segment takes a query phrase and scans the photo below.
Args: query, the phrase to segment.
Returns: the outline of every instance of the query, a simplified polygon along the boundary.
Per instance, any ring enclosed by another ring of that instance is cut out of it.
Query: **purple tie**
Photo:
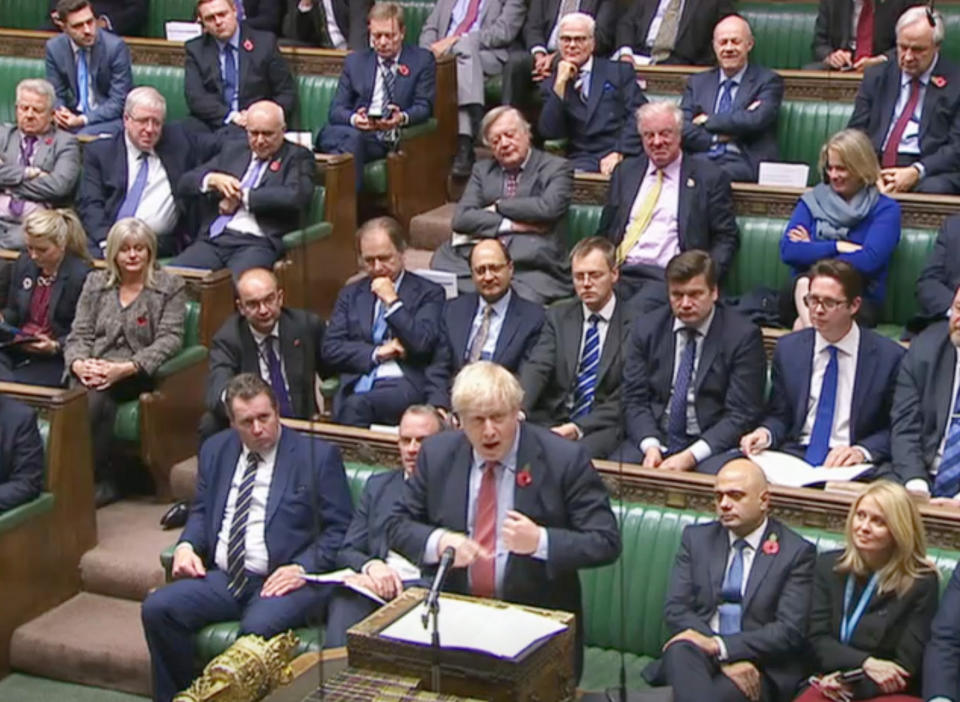
[[[293,417],[293,413],[288,391],[284,382],[280,361],[274,350],[274,345],[273,341],[275,337],[270,336],[264,339],[262,346],[263,351],[267,362],[271,386],[277,399],[280,415],[284,417]]]
[[[252,163],[257,164],[253,167],[248,169],[247,174],[241,184],[241,189],[252,188],[256,182],[266,162],[262,160],[254,158]],[[221,235],[234,215],[224,214],[217,217],[211,224],[209,230],[209,238],[213,239]]]
[[[24,136],[21,141],[20,148],[19,165],[24,168],[30,167],[37,139],[37,136]],[[22,199],[12,197],[9,206],[9,210],[11,214],[18,218],[22,217],[25,203]]]

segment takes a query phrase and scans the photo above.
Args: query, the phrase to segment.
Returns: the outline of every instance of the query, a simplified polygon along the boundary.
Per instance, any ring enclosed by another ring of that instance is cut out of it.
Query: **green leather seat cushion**
[[[38,497],[26,503],[0,513],[0,534],[13,529],[26,521],[39,515],[51,512],[55,501],[55,496],[49,492],[42,492]]]
[[[39,30],[50,22],[47,12],[48,3],[41,0],[1,0],[0,5],[0,27],[27,30]]]

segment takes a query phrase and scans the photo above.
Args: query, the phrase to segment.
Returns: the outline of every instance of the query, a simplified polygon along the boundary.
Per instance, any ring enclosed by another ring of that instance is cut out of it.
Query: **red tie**
[[[898,118],[888,140],[882,156],[882,167],[887,168],[896,166],[898,150],[901,139],[907,125],[914,113],[919,99],[920,83],[918,78],[912,79],[908,102]]]
[[[854,61],[864,57],[869,57],[873,55],[874,10],[873,0],[863,0],[861,11],[858,20],[856,31],[856,49]]]
[[[454,35],[459,36],[467,32],[471,25],[475,22],[477,18],[480,0],[470,0],[465,17],[460,23],[455,30]]]
[[[473,539],[491,554],[491,558],[478,558],[469,568],[472,594],[478,597],[495,597],[495,562],[496,542],[497,496],[496,468],[500,465],[495,461],[487,461],[484,465],[484,471],[476,503]]]

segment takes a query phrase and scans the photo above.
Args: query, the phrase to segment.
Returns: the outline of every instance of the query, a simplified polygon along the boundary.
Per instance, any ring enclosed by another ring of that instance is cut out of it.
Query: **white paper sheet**
[[[367,588],[346,581],[346,578],[358,574],[350,568],[346,568],[339,570],[326,573],[316,574],[304,573],[300,577],[309,582],[324,584],[340,584],[353,590],[383,605],[386,601]]]
[[[285,139],[290,142],[304,147],[312,151],[314,146],[313,141],[313,134],[308,131],[287,131],[284,135]]]
[[[809,170],[809,165],[779,162],[761,162],[759,166],[758,184],[766,186],[804,187],[808,184]]]
[[[202,28],[197,22],[167,21],[165,24],[165,33],[167,41],[181,42],[185,42],[202,35]]]
[[[874,467],[870,464],[858,464],[853,466],[838,468],[827,468],[820,466],[812,466],[801,459],[788,453],[767,450],[748,457],[763,470],[769,482],[779,485],[798,487],[830,481],[847,481],[851,480]]]
[[[414,269],[412,272],[443,287],[446,299],[452,299],[458,297],[457,278],[456,274],[449,272],[430,269]]]
[[[440,643],[443,648],[459,648],[479,651],[502,658],[513,658],[534,642],[564,630],[566,626],[548,617],[532,613],[514,606],[499,607],[441,596],[439,618]],[[425,629],[422,624],[423,604],[412,610],[379,633],[382,637],[426,645],[431,643],[432,621],[429,628]]]

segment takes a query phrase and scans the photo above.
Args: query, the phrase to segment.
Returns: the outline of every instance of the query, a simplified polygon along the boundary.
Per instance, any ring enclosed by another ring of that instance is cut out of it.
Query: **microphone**
[[[422,623],[426,630],[430,613],[438,608],[438,602],[440,591],[448,573],[453,564],[455,556],[455,551],[452,546],[448,546],[443,552],[440,559],[439,565],[428,595],[425,601],[425,608],[422,614]]]

